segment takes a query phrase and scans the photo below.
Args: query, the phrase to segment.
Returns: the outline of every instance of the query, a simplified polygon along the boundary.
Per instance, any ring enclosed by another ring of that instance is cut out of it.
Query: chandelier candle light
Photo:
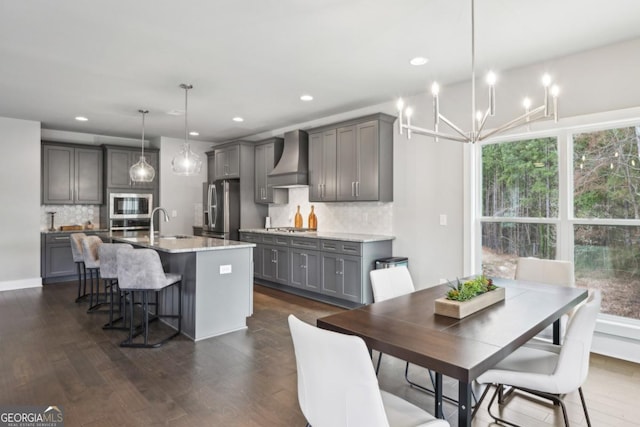
[[[188,91],[194,87],[192,85],[182,83],[180,87],[185,90],[185,108],[184,112],[185,120],[185,139],[180,153],[172,159],[172,169],[175,174],[185,176],[189,176],[197,174],[201,171],[202,161],[199,155],[191,151],[189,142],[188,119],[187,115],[188,99]]]
[[[142,126],[141,149],[141,154],[140,158],[138,162],[131,166],[129,173],[130,177],[133,182],[152,182],[155,176],[155,171],[153,167],[148,163],[146,161],[144,154],[145,132],[145,115],[150,111],[141,109],[137,111],[142,114]]]
[[[547,74],[543,75],[542,82],[544,90],[544,103],[538,107],[531,109],[531,100],[527,98],[522,102],[526,113],[496,128],[483,132],[488,116],[495,116],[495,85],[497,77],[492,71],[487,74],[487,83],[489,87],[489,104],[485,112],[477,110],[475,84],[475,1],[471,0],[471,101],[472,107],[471,132],[465,132],[440,113],[439,102],[439,85],[434,82],[431,88],[433,99],[434,129],[427,129],[411,125],[412,108],[404,106],[404,102],[400,99],[397,104],[398,112],[398,125],[400,135],[405,129],[409,140],[413,133],[434,137],[436,142],[440,138],[467,143],[476,143],[499,133],[538,121],[551,119],[558,120],[558,99],[559,89],[557,85],[551,85],[551,77]],[[456,133],[443,132],[438,129],[441,121]],[[550,95],[552,99],[552,105],[550,105]]]

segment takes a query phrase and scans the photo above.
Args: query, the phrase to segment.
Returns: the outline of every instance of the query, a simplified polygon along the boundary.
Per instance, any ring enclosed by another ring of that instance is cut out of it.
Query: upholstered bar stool
[[[118,286],[125,294],[125,308],[129,307],[130,322],[129,337],[119,345],[123,347],[153,348],[159,347],[169,340],[180,334],[181,330],[182,302],[182,288],[181,275],[164,272],[158,253],[151,249],[138,249],[122,248],[117,251]],[[149,295],[151,291],[155,292],[155,314],[152,320],[163,318],[177,319],[177,331],[162,339],[153,343],[149,343]],[[145,340],[141,343],[133,343],[134,338],[140,334],[135,332],[134,323],[134,309],[133,296],[135,292],[141,293],[142,308],[143,312],[142,332]],[[177,314],[164,314],[160,313],[162,306],[170,305],[175,309],[174,299],[169,295],[164,295],[164,304],[158,304],[158,294],[174,284],[178,286]]]
[[[76,263],[78,275],[78,295],[75,301],[79,302],[89,295],[86,292],[86,273],[82,245],[82,240],[88,236],[84,233],[72,233],[70,236],[70,241],[73,260]]]
[[[126,315],[123,326],[117,327],[113,324],[123,319],[122,314],[123,314],[122,305],[123,300],[120,297],[120,292],[117,285],[117,251],[122,248],[127,248],[132,249],[133,245],[121,243],[104,243],[98,246],[98,252],[100,271],[100,276],[104,283],[105,289],[110,289],[109,302],[109,322],[103,326],[103,329],[126,329]],[[114,304],[116,293],[116,289],[118,298],[118,313],[121,315],[116,319],[114,319]]]
[[[88,313],[95,312],[102,304],[106,302],[106,288],[105,291],[105,299],[100,301],[100,261],[98,251],[99,246],[103,244],[101,238],[97,236],[87,236],[82,241],[83,254],[85,267],[86,270],[85,277],[88,273],[90,284],[89,307],[87,311]]]

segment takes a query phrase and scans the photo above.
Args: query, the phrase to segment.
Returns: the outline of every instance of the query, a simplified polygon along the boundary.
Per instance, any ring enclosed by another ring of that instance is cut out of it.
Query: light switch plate
[[[445,214],[440,214],[440,225],[445,226],[447,225],[447,215]]]
[[[220,265],[219,270],[220,275],[227,274],[231,274],[232,272],[232,266],[230,265]]]

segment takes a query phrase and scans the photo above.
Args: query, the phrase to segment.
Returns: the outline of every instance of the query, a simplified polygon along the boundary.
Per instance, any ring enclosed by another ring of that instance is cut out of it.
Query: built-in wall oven
[[[110,230],[117,231],[126,231],[149,230],[150,226],[150,218],[153,207],[153,193],[109,193],[109,220]]]

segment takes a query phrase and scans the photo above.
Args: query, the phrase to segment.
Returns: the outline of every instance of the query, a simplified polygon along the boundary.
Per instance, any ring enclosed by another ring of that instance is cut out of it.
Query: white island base
[[[155,238],[152,245],[147,238],[119,238],[113,239],[135,245],[155,249],[159,254],[165,271],[182,275],[182,333],[196,341],[246,328],[246,318],[253,313],[253,249],[253,244],[192,236],[188,238],[174,239]],[[177,313],[178,290],[175,286],[162,293],[159,310],[163,313]],[[166,320],[167,323],[177,328],[177,320]]]

